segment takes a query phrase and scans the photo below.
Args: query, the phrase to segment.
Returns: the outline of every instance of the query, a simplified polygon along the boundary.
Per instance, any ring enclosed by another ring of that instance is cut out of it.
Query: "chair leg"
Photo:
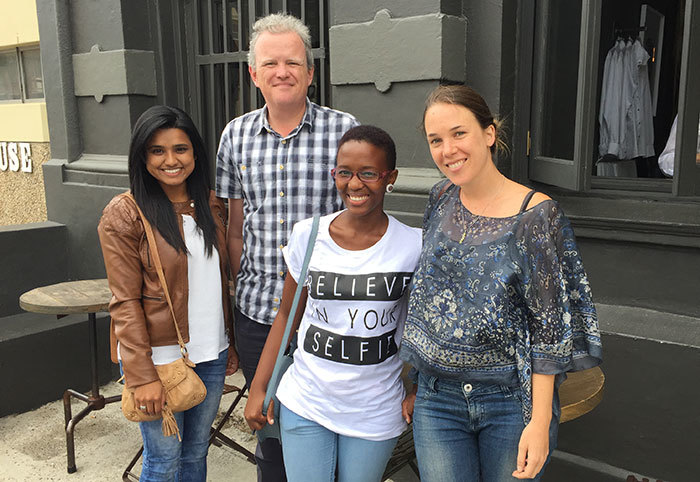
[[[131,472],[134,467],[138,461],[140,459],[144,449],[143,444],[138,452],[133,458],[123,473],[122,478],[123,482],[138,481],[139,477]]]
[[[418,468],[415,462],[415,449],[413,439],[412,425],[409,425],[406,431],[400,436],[389,460],[386,468],[381,480],[386,480],[405,466],[409,465],[416,475],[419,476]]]
[[[237,405],[244,396],[247,389],[245,385],[241,388],[238,388],[230,385],[225,387],[224,393],[229,393],[236,390],[238,394],[216,426],[211,428],[211,433],[209,443],[218,446],[225,445],[240,453],[245,456],[248,461],[254,464],[256,463],[254,454],[233,440],[221,433],[222,428],[229,419]]]
[[[419,469],[416,463],[416,461],[417,460],[413,459],[409,462],[409,465],[413,471],[416,476],[420,477]]]
[[[237,405],[243,397],[247,387],[244,386],[243,388],[237,390],[238,394],[221,419],[218,424],[214,427],[212,427],[211,433],[209,441],[210,444],[214,443],[224,425],[229,419]]]

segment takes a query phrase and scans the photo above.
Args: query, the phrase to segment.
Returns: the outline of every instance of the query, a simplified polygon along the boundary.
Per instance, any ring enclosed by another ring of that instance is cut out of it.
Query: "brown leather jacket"
[[[109,308],[112,319],[111,335],[111,348],[112,360],[116,362],[116,341],[120,341],[120,353],[127,386],[133,388],[157,380],[158,376],[151,359],[151,346],[177,345],[177,336],[167,302],[153,262],[142,222],[133,202],[121,193],[111,200],[104,210],[98,228],[99,236],[112,297]],[[165,241],[158,231],[154,228],[155,237],[178,326],[185,342],[189,342],[188,317],[188,303],[187,254],[177,251]],[[209,202],[217,229],[217,245],[220,262],[222,286],[222,300],[229,342],[233,345],[233,329],[228,284],[229,263],[226,245],[225,206],[212,192]],[[182,233],[182,214],[194,215],[194,208],[188,203],[173,203]]]

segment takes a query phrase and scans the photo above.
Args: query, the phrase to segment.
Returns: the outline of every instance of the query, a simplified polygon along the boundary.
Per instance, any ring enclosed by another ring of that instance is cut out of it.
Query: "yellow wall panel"
[[[0,141],[46,142],[49,142],[49,134],[46,110],[46,106],[44,102],[29,102],[27,103],[0,103]]]
[[[0,49],[39,42],[39,35],[36,2],[33,0],[0,0]]]

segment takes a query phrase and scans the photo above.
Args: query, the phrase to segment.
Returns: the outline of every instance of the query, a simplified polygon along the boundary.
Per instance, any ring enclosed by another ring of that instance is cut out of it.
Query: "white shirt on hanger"
[[[621,85],[623,74],[623,57],[625,46],[623,39],[618,39],[614,46],[610,49],[606,57],[604,68],[599,118],[600,128],[600,136],[599,153],[601,157],[609,154],[617,156],[620,152],[621,133],[620,129],[623,110],[623,101]]]
[[[663,151],[658,158],[659,167],[664,174],[669,177],[673,177],[674,171],[677,128],[678,115],[674,119],[670,133],[667,142]],[[696,152],[696,163],[700,163],[698,160],[700,155],[700,121],[698,127],[698,132]]]
[[[623,91],[625,111],[623,133],[623,142],[620,155],[620,159],[631,159],[639,157],[654,157],[653,136],[653,114],[650,87],[648,75],[648,62],[650,58],[648,52],[644,49],[639,40],[633,42],[628,42],[625,52],[625,57]]]

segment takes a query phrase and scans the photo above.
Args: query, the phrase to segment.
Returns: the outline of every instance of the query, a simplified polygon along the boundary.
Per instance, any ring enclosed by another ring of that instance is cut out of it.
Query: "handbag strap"
[[[272,398],[275,394],[281,377],[281,362],[287,347],[299,301],[306,277],[310,260],[313,250],[319,227],[320,216],[316,215],[313,219],[312,229],[310,234],[305,256],[291,307],[282,340],[278,352],[272,375],[268,384],[262,412],[266,416],[267,409]]]
[[[178,339],[179,346],[184,359],[189,363],[188,353],[179,328],[163,270],[153,230],[151,225],[136,202],[131,191],[125,194],[134,204],[141,218],[147,239],[161,285],[171,313]]]

